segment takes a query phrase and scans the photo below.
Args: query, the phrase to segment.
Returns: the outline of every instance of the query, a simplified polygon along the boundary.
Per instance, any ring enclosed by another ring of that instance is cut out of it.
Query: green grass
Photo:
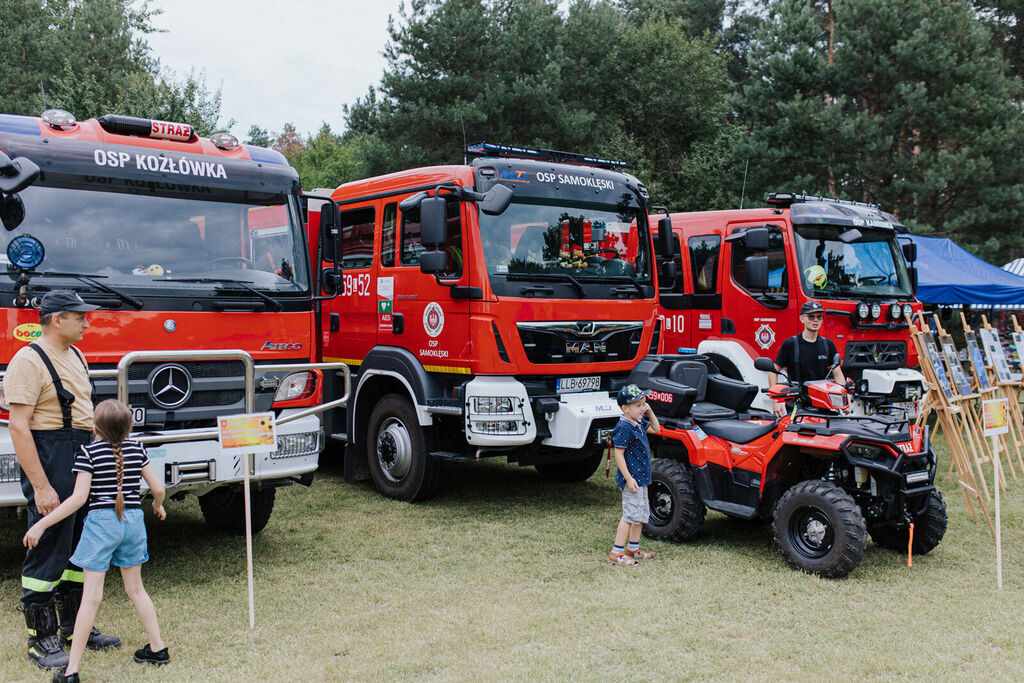
[[[891,678],[1023,679],[1024,671],[1021,612],[1024,595],[1024,482],[1011,479],[1003,510],[1004,590],[996,591],[993,541],[984,522],[973,523],[942,461],[939,482],[950,508],[950,526],[942,545],[907,569],[904,557],[869,544],[864,561],[847,580],[824,580],[789,570],[775,550],[769,527],[733,521],[712,512],[696,541],[685,545],[644,541],[659,557],[638,567],[614,567],[605,562],[618,516],[619,494],[602,470],[584,485],[542,483],[531,469],[487,462],[448,467],[446,488],[428,504],[410,505],[381,498],[368,484],[345,484],[336,469],[322,471],[313,487],[281,489],[272,519],[255,541],[256,630],[248,630],[244,540],[217,534],[206,528],[194,498],[168,504],[168,522],[149,520],[151,560],[143,572],[172,655],[172,665],[159,671],[131,663],[131,652],[145,637],[116,575],[110,575],[98,625],[126,640],[123,651],[86,654],[82,671],[87,680],[326,680],[346,678],[515,679],[606,678],[846,679]],[[9,517],[0,525],[0,681],[49,681],[25,659],[24,622],[17,610],[23,522]]]

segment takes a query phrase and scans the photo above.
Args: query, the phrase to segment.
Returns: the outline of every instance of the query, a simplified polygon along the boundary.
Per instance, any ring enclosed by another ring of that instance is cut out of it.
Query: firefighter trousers
[[[27,550],[22,570],[22,600],[25,605],[47,602],[60,582],[65,581],[83,583],[83,571],[69,561],[80,536],[85,514],[85,510],[80,510],[44,531],[37,547]],[[69,428],[56,430],[32,431],[33,438],[42,468],[61,501],[65,500],[73,493],[76,476],[71,470],[80,447],[92,441],[92,431]],[[42,517],[35,506],[34,489],[22,470],[21,477],[22,492],[27,500],[27,521],[29,528]]]

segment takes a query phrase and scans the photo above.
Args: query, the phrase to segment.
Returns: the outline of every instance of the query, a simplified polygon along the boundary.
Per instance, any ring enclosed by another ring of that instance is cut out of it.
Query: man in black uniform
[[[785,340],[782,344],[775,360],[775,366],[778,371],[786,370],[791,381],[809,381],[825,379],[837,351],[835,344],[829,339],[818,335],[823,322],[824,312],[821,304],[817,301],[808,301],[801,306],[800,319],[805,328],[801,333]],[[831,371],[835,381],[843,385],[846,381],[841,369],[838,365]],[[781,402],[776,402],[774,406],[775,414],[781,418],[786,412],[787,406]],[[777,373],[770,373],[770,385],[774,385],[778,379]]]
[[[80,341],[89,325],[85,313],[97,309],[71,290],[54,290],[43,296],[39,310],[42,333],[36,342],[22,348],[13,356],[4,377],[4,398],[10,405],[9,433],[21,468],[21,489],[27,501],[27,521],[29,527],[72,494],[75,482],[72,466],[79,447],[92,441],[93,409],[87,363],[74,344]],[[27,551],[22,570],[23,605],[28,629],[28,658],[42,668],[64,668],[69,660],[62,647],[69,645],[82,593],[83,571],[69,562],[81,531],[84,515],[73,514],[45,531],[37,546]],[[87,646],[94,650],[121,646],[119,638],[103,635],[93,628]]]

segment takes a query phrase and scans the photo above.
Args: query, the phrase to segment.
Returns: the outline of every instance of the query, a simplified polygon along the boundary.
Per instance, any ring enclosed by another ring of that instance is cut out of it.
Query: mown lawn
[[[429,504],[411,505],[383,499],[367,484],[345,484],[336,469],[323,470],[313,487],[280,490],[274,517],[256,540],[256,630],[247,629],[244,541],[207,530],[194,498],[168,505],[168,522],[149,521],[152,560],[143,571],[173,657],[170,668],[149,670],[131,662],[131,650],[144,643],[144,632],[121,590],[119,577],[110,574],[99,625],[126,640],[125,650],[85,655],[83,674],[89,680],[326,680],[355,678],[506,679],[627,678],[828,679],[895,678],[1024,679],[1024,479],[1010,482],[1003,509],[1004,590],[995,589],[994,543],[983,523],[972,522],[943,462],[939,482],[950,508],[950,526],[942,545],[907,569],[904,558],[869,543],[864,563],[846,580],[825,580],[790,571],[776,552],[768,526],[735,522],[713,512],[696,542],[686,545],[645,541],[660,557],[639,567],[612,567],[605,560],[618,514],[618,492],[602,471],[580,486],[544,483],[528,468],[487,462],[450,467],[444,492]],[[0,681],[49,680],[26,661],[23,618],[17,610],[23,522],[0,517]]]

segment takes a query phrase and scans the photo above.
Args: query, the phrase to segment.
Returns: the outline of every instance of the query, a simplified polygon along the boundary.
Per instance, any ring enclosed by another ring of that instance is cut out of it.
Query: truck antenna
[[[741,193],[741,197],[740,208],[742,211],[745,195],[745,187],[747,176],[747,172],[749,165],[749,157],[745,163],[745,167],[742,186]]]
[[[468,155],[465,150],[468,145],[466,139],[466,135],[463,117],[460,111],[459,116],[464,141],[463,148],[464,153],[463,155],[464,159],[463,164],[466,165],[468,164]]]

